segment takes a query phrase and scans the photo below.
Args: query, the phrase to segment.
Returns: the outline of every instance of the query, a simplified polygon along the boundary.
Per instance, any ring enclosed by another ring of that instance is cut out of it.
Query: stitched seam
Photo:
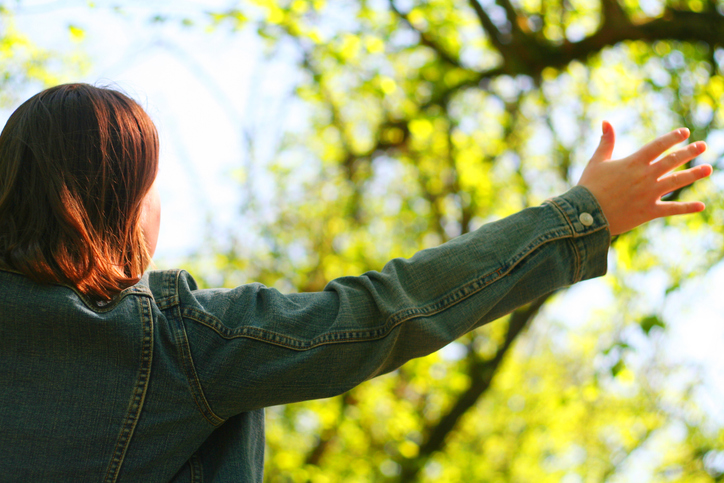
[[[575,268],[574,272],[573,283],[577,283],[581,277],[581,273],[582,261],[580,252],[578,249],[576,241],[575,242],[572,238],[569,242],[573,250],[575,255],[574,260],[575,258]]]
[[[197,452],[189,459],[190,472],[191,476],[191,483],[203,483],[203,469]]]
[[[560,204],[553,199],[551,199],[547,201],[549,201],[561,214],[565,220],[571,230],[572,233],[575,238],[576,235],[576,231],[571,221],[563,207],[559,205]]]
[[[157,299],[156,302],[160,310],[168,309],[180,304],[178,295],[172,295],[159,299]]]
[[[167,285],[163,293],[171,295],[178,296],[179,292],[179,281],[180,271],[176,270],[168,274],[166,278],[167,280]]]
[[[210,406],[204,394],[203,388],[198,378],[191,353],[190,346],[188,342],[188,337],[179,312],[179,332],[183,340],[181,340],[183,364],[186,375],[190,385],[193,398],[199,410],[206,420],[214,426],[218,426],[226,420],[216,415]]]
[[[607,220],[604,224],[594,229],[585,230],[579,233],[575,230],[569,218],[566,214],[562,207],[559,206],[553,199],[547,201],[551,203],[559,210],[565,219],[571,229],[572,233],[572,238],[578,238],[592,234],[596,233],[602,230],[608,229],[609,227]],[[605,221],[605,215],[604,218]]]
[[[141,362],[127,413],[121,428],[117,441],[104,481],[110,483],[115,482],[119,475],[126,453],[139,419],[144,404],[150,376],[153,352],[153,320],[150,301],[142,298],[140,305],[141,318],[144,322],[141,353]]]
[[[542,235],[522,251],[505,266],[481,276],[457,290],[422,308],[407,308],[392,314],[382,326],[362,331],[345,331],[329,332],[308,342],[260,328],[247,326],[233,330],[224,326],[219,319],[211,315],[191,307],[183,307],[182,317],[193,320],[209,328],[225,339],[246,338],[260,341],[299,351],[308,350],[326,344],[350,342],[360,342],[380,339],[384,337],[401,324],[409,320],[420,317],[428,317],[441,312],[477,293],[489,285],[509,274],[521,261],[538,248],[546,243],[571,237],[569,232],[559,235],[557,230],[547,235]]]
[[[164,305],[164,311],[167,315],[167,320],[176,326],[174,333],[175,344],[179,352],[180,362],[186,376],[192,398],[202,416],[213,426],[220,426],[225,420],[214,413],[206,399],[194,365],[187,334],[181,316],[181,307],[179,303],[175,303],[171,305]],[[180,269],[166,274],[164,278],[162,291],[164,295],[169,294],[163,299],[178,302]]]

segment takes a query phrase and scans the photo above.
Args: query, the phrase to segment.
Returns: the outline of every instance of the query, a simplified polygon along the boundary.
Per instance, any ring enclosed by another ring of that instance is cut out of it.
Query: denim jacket
[[[4,482],[261,482],[264,465],[264,407],[337,395],[373,377],[395,370],[408,360],[429,354],[468,332],[558,288],[605,273],[610,236],[606,220],[594,197],[585,188],[577,187],[563,195],[403,260],[394,258],[380,271],[332,280],[322,292],[285,295],[256,283],[235,288],[199,290],[191,276],[183,271],[152,271],[105,306],[94,305],[68,286],[35,284],[15,272],[0,270],[0,480]]]

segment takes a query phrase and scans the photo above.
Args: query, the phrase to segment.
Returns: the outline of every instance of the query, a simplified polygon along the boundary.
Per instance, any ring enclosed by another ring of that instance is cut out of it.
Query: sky
[[[184,27],[179,20],[185,17],[200,20],[205,9],[223,9],[231,4],[222,0],[195,1],[177,0],[149,2],[125,0],[122,13],[106,7],[109,3],[98,2],[98,7],[90,9],[87,1],[62,0],[44,1],[25,0],[17,10],[16,18],[19,29],[40,45],[62,52],[79,51],[88,57],[90,69],[78,81],[119,87],[141,103],[151,116],[159,129],[161,144],[160,172],[157,184],[162,200],[162,223],[155,260],[159,268],[169,268],[198,247],[210,236],[232,225],[243,231],[245,220],[239,216],[245,193],[240,187],[238,167],[247,167],[247,176],[254,175],[247,138],[254,137],[256,159],[263,159],[273,147],[281,131],[302,118],[288,113],[290,95],[295,74],[289,57],[265,58],[262,42],[250,28],[235,33],[226,25],[209,34],[200,26]],[[668,298],[664,309],[669,327],[664,349],[670,359],[700,366],[705,381],[700,397],[711,413],[724,425],[724,410],[719,402],[724,399],[724,265],[720,265],[703,278],[692,280]],[[573,325],[610,304],[611,294],[604,281],[596,280],[574,287],[549,307],[547,316]],[[158,11],[167,12],[173,19],[165,24],[149,25],[149,19]],[[83,41],[73,41],[69,32],[70,24],[86,32]],[[0,112],[0,122],[4,123],[10,111]]]

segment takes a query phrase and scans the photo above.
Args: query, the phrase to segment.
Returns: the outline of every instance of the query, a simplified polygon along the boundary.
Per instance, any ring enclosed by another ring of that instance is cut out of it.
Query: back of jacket
[[[173,327],[155,302],[147,276],[137,285],[126,290],[111,304],[102,307],[85,300],[71,288],[53,285],[38,285],[19,274],[0,270],[0,470],[0,482],[104,482],[125,481],[163,482],[174,481],[195,482],[213,481],[256,481],[260,481],[263,463],[263,412],[259,410],[236,415],[223,421],[200,410],[194,391],[184,370],[184,349],[178,345],[188,343],[178,332],[183,326]],[[178,300],[174,283],[179,272],[160,272],[157,293],[163,297],[162,274],[172,281],[167,298]]]

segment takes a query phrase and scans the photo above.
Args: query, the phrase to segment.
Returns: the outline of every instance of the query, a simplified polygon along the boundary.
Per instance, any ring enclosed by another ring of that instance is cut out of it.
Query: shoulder
[[[203,305],[205,301],[223,299],[230,295],[231,290],[222,288],[200,289],[199,285],[192,275],[182,269],[172,269],[170,270],[156,270],[146,272],[139,285],[144,285],[148,287],[158,305],[162,308],[177,305],[183,305],[192,306]]]
[[[278,310],[284,296],[275,289],[256,283],[245,284],[234,288],[201,288],[191,274],[182,269],[147,271],[140,283],[146,285],[152,294],[158,308],[163,311],[177,306],[182,317],[205,322],[214,326],[237,325],[257,310]]]
[[[180,269],[172,269],[168,270],[154,270],[146,272],[139,283],[140,286],[145,286],[149,289],[158,305],[177,305],[181,296],[185,294],[186,298],[194,292],[198,290],[198,285],[192,276],[184,270]]]

